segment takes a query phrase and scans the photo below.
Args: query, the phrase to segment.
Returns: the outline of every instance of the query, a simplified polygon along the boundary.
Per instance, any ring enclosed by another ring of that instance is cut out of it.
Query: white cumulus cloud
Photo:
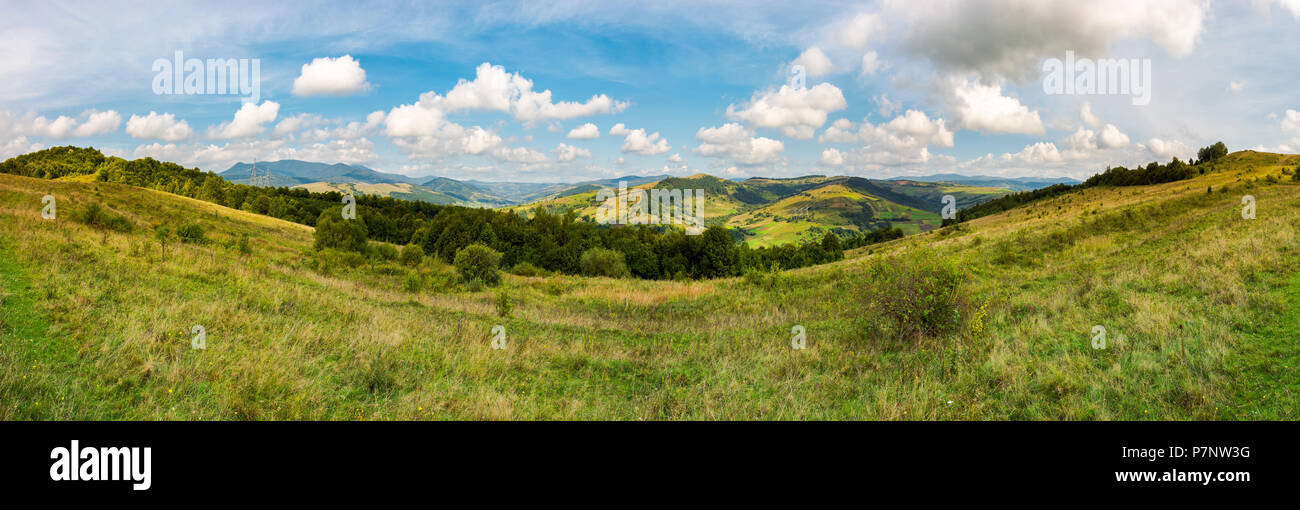
[[[122,117],[118,112],[111,110],[101,112],[92,109],[83,113],[81,117],[85,119],[73,132],[73,136],[80,137],[84,137],[115,132],[121,124]]]
[[[586,140],[599,138],[600,134],[598,127],[592,123],[587,123],[574,128],[567,133],[566,137],[570,139]]]
[[[988,133],[1042,134],[1045,130],[1037,111],[1032,111],[1015,98],[1004,96],[1000,85],[987,85],[971,80],[955,80],[948,101],[954,121],[962,128]]]
[[[296,96],[346,96],[367,90],[371,86],[366,80],[366,73],[359,61],[348,55],[336,58],[324,57],[314,59],[311,63],[302,65],[300,76],[293,81],[292,94]]]
[[[763,137],[755,137],[753,130],[736,123],[728,123],[721,126],[698,129],[695,138],[701,142],[694,150],[703,156],[717,158],[726,158],[738,165],[748,166],[771,163],[777,160],[784,149],[783,142]]]
[[[750,102],[739,108],[735,105],[729,105],[726,114],[728,118],[743,121],[754,127],[778,129],[782,134],[799,139],[813,138],[814,130],[824,125],[830,112],[845,109],[847,104],[841,90],[830,83],[822,83],[810,88],[795,88],[785,85],[774,91],[755,93]]]
[[[842,152],[834,148],[825,148],[823,151],[819,159],[819,164],[826,166],[841,166],[844,162],[844,156]]]
[[[585,102],[553,102],[551,90],[534,91],[532,81],[516,73],[508,73],[503,66],[495,66],[486,62],[476,67],[476,76],[474,80],[461,79],[444,97],[430,91],[421,95],[419,104],[425,107],[437,109],[446,113],[465,111],[494,111],[511,113],[517,121],[529,126],[546,121],[569,119],[600,114],[618,113],[627,108],[630,103],[614,100],[604,94],[594,95]]]
[[[860,69],[862,75],[874,75],[880,68],[881,64],[876,51],[869,51],[862,56]]]
[[[814,45],[801,54],[791,63],[791,67],[798,66],[802,66],[809,77],[818,77],[830,74],[834,72],[835,68],[831,61],[823,51]]]
[[[629,129],[621,122],[610,128],[610,135],[624,136],[624,142],[620,148],[622,153],[632,153],[644,156],[651,156],[669,152],[671,148],[666,139],[662,138],[658,132],[647,134],[646,129]]]
[[[173,142],[188,139],[193,135],[193,131],[186,121],[176,119],[172,113],[159,113],[152,111],[144,117],[132,115],[126,125],[126,132],[135,139],[158,140]]]
[[[242,105],[240,109],[236,112],[232,121],[208,128],[208,137],[218,139],[228,139],[245,138],[259,134],[263,131],[263,126],[274,121],[278,114],[280,105],[272,101],[265,101],[260,105],[256,105],[250,102]]]
[[[0,135],[5,133],[22,136],[36,136],[63,139],[74,137],[84,137],[115,132],[121,124],[121,115],[114,110],[100,111],[88,108],[75,118],[61,115],[52,120],[44,116],[36,116],[33,112],[17,117],[7,112],[0,112]]]
[[[1163,159],[1167,159],[1177,157],[1185,161],[1192,159],[1196,155],[1196,150],[1186,144],[1176,140],[1167,140],[1156,138],[1150,138],[1145,146],[1155,155]]]
[[[556,159],[563,162],[572,161],[578,158],[591,158],[592,154],[589,150],[572,146],[562,143],[561,143],[551,152],[557,153]]]

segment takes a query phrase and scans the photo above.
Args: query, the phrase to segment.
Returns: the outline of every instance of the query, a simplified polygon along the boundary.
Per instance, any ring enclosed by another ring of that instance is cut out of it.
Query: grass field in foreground
[[[388,263],[322,272],[309,269],[311,228],[150,190],[105,183],[67,182],[0,176],[0,419],[1296,419],[1300,405],[1298,336],[1300,184],[1255,182],[1295,161],[1247,152],[1206,177],[1155,186],[1092,189],[848,254],[843,262],[791,271],[775,289],[758,288],[741,279],[676,282],[505,275],[504,290],[518,303],[508,319],[496,317],[494,289],[471,291],[450,282],[450,268],[430,259],[415,270]],[[870,336],[856,294],[870,261],[896,256],[900,265],[921,248],[951,259],[970,275],[964,292],[990,312],[984,329],[907,344]],[[192,220],[208,228],[208,245],[169,244],[164,258],[150,225]],[[66,218],[95,202],[135,224],[131,233],[101,232]],[[808,350],[790,350],[790,328],[797,323],[807,328]],[[41,220],[41,196],[58,196],[59,220]],[[496,323],[507,327],[508,349],[492,351],[489,332]],[[1242,220],[1240,201],[1246,193],[1257,198],[1257,220]],[[1095,324],[1107,328],[1108,349],[1093,350],[1090,342]],[[252,236],[250,255],[224,246],[241,233]],[[191,326],[207,330],[207,350],[191,350]]]

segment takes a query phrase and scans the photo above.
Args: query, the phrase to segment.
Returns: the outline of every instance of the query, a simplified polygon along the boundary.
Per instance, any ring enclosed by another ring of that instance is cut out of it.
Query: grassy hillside
[[[703,189],[706,197],[704,216],[708,225],[721,225],[742,230],[747,240],[754,248],[820,240],[828,232],[848,235],[884,228],[897,227],[910,234],[937,228],[942,222],[940,214],[942,196],[950,194],[956,198],[958,207],[963,208],[1004,195],[1009,190],[947,183],[924,183],[913,181],[873,181],[861,178],[809,176],[785,179],[753,178],[738,182],[703,174],[683,178],[671,177],[658,182],[632,186],[628,189]],[[539,202],[511,207],[524,215],[539,205],[554,214],[571,210],[581,219],[593,221],[600,203],[596,199],[597,188],[577,188],[570,193]]]
[[[742,229],[754,237],[749,243],[754,246],[766,246],[817,239],[832,229],[866,232],[875,228],[900,227],[909,235],[934,228],[942,221],[939,214],[901,205],[839,184],[831,184],[795,194],[765,206],[737,215],[729,220],[728,225]]]
[[[852,252],[841,262],[786,272],[774,280],[725,279],[687,282],[506,275],[501,289],[472,290],[456,282],[449,267],[429,258],[414,270],[391,263],[334,265],[310,251],[311,228],[152,190],[111,183],[56,181],[0,174],[0,419],[1060,419],[1300,419],[1300,343],[1300,186],[1281,173],[1295,166],[1296,157],[1240,152],[1195,179],[1151,186],[1090,188],[976,220]],[[960,292],[978,318],[952,334],[901,342],[879,334],[875,316],[864,312],[875,264],[907,269],[926,253],[956,266],[965,277]],[[205,244],[168,244],[164,258],[151,225],[196,221],[206,229]],[[121,231],[88,226],[72,219],[93,203],[130,224]],[[59,220],[41,220],[41,196],[58,196]],[[490,349],[491,328],[500,323],[507,331],[508,349]],[[1257,220],[1242,220],[1240,203],[1246,193],[1257,199]],[[791,328],[806,327],[808,349],[790,349]],[[206,327],[206,351],[189,348],[194,325]],[[1095,351],[1090,344],[1096,324],[1107,330],[1108,348]],[[508,317],[499,317],[495,305],[499,291],[516,303]],[[250,236],[247,255],[236,247],[242,235]]]

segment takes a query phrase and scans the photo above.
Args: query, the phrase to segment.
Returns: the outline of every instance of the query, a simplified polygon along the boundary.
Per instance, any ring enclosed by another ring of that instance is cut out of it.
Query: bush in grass
[[[514,303],[511,297],[504,288],[497,292],[495,302],[495,307],[499,317],[503,318],[508,316],[514,306]]]
[[[586,276],[603,276],[617,278],[622,278],[630,275],[623,254],[614,250],[597,247],[593,247],[584,252],[579,259],[580,272]]]
[[[368,230],[366,225],[361,218],[346,219],[342,218],[342,206],[324,210],[318,218],[314,234],[314,248],[319,251],[327,248],[331,248],[360,253],[364,252],[367,248]]]
[[[354,383],[361,388],[373,394],[383,394],[389,392],[398,386],[398,380],[397,375],[400,370],[400,359],[386,348],[374,348],[376,349],[362,351],[354,356],[348,367]]]
[[[176,236],[183,242],[187,243],[202,244],[206,242],[205,232],[203,226],[196,222],[190,222],[179,226],[176,230]]]
[[[942,258],[928,251],[920,251],[909,257],[878,261],[869,266],[864,283],[858,290],[858,296],[867,316],[876,318],[878,331],[895,339],[915,341],[923,337],[942,337],[960,331],[966,321],[967,298],[963,287],[967,276],[953,261]]]
[[[536,277],[542,277],[549,276],[550,273],[527,262],[520,262],[513,267],[510,271],[513,274],[521,276]]]
[[[472,244],[456,252],[454,258],[453,265],[466,283],[477,281],[481,284],[496,285],[501,280],[498,271],[498,267],[502,254],[486,246],[479,244]]]
[[[456,287],[459,279],[458,276],[449,272],[435,272],[425,276],[425,287],[431,291],[439,293],[453,291]]]
[[[73,220],[85,224],[89,226],[121,232],[130,232],[133,228],[133,224],[123,216],[115,215],[109,212],[98,203],[91,203],[87,208],[72,215]]]
[[[778,263],[772,263],[767,270],[752,267],[747,269],[744,274],[746,282],[757,287],[769,290],[775,289],[781,286],[784,282],[784,276]]]
[[[399,255],[396,247],[387,243],[375,243],[373,253],[376,258],[386,261],[392,261],[397,259]]]
[[[323,273],[329,274],[335,268],[341,267],[348,268],[355,268],[365,264],[366,260],[362,254],[356,252],[344,251],[330,248],[321,251],[317,253],[318,263],[318,270]]]
[[[400,255],[400,260],[402,264],[413,267],[420,264],[423,261],[424,253],[423,249],[419,244],[412,243],[402,247]]]
[[[393,276],[409,274],[407,268],[398,264],[386,262],[372,268],[376,274]]]
[[[423,288],[424,284],[424,280],[420,272],[412,271],[406,277],[404,284],[404,289],[408,292],[417,292]]]

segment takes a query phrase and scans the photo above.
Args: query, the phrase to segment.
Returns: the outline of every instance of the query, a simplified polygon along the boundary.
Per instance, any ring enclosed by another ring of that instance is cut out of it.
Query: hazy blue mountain
[[[381,172],[359,165],[351,165],[340,163],[332,164],[294,160],[256,162],[257,172],[259,176],[270,172],[272,185],[287,185],[320,182],[349,183],[404,183],[417,184],[426,179],[408,177],[400,175]],[[253,168],[253,164],[241,162],[218,174],[229,181],[247,183]]]
[[[662,180],[663,176],[631,176],[571,183],[542,183],[463,181],[437,176],[411,177],[377,171],[360,165],[332,164],[294,160],[256,162],[257,176],[270,175],[270,185],[290,187],[313,184],[313,188],[335,188],[323,184],[341,185],[410,184],[408,188],[383,192],[404,198],[462,205],[495,207],[526,203],[550,197],[561,196],[598,187],[616,188],[621,181],[631,186]],[[241,162],[218,174],[230,182],[249,184],[254,164]],[[363,193],[364,188],[346,188]]]
[[[467,195],[478,193],[487,193],[488,191],[468,183],[445,177],[433,177],[433,178],[423,182],[421,186],[439,191]]]

